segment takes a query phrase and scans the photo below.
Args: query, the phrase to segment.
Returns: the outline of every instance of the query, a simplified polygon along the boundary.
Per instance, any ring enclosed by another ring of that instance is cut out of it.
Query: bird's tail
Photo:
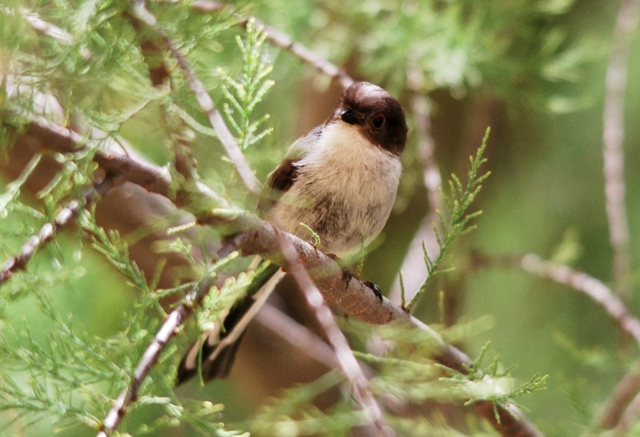
[[[176,385],[181,384],[201,372],[204,382],[214,379],[222,379],[228,376],[235,359],[235,355],[248,324],[257,313],[285,274],[278,266],[262,261],[268,264],[258,267],[258,273],[247,291],[247,295],[241,303],[232,308],[228,315],[222,323],[218,322],[214,328],[204,333],[203,340],[197,340],[190,346],[189,350],[183,357],[178,368]]]

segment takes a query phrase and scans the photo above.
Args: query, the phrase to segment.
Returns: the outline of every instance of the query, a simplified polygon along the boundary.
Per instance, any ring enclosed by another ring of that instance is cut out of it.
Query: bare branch
[[[86,204],[95,200],[97,194],[102,194],[107,191],[111,184],[110,180],[105,180],[94,188],[88,189],[83,201],[76,199],[71,200],[66,206],[59,211],[52,223],[47,223],[43,225],[37,235],[32,235],[23,245],[19,254],[6,260],[0,271],[0,285],[11,278],[15,273],[26,268],[28,263],[37,251],[54,238],[57,232],[69,225],[79,212]]]
[[[640,390],[640,365],[636,364],[633,369],[620,380],[616,386],[612,395],[604,404],[599,421],[600,426],[604,429],[610,429],[616,427],[622,417],[625,410],[629,405],[635,396]]]
[[[332,78],[338,80],[343,88],[349,87],[354,81],[345,71],[305,46],[295,40],[284,32],[267,25],[254,18],[256,27],[262,27],[267,36],[267,39],[275,45],[287,50],[300,59],[316,68],[318,70]],[[196,0],[192,6],[195,10],[202,12],[212,12],[221,9],[226,4],[210,0]],[[247,17],[240,17],[242,26],[246,26],[249,20]]]
[[[106,141],[103,147],[95,152],[94,159],[105,172],[107,177],[114,176],[115,182],[125,180],[138,185],[152,192],[171,198],[171,179],[169,173],[164,169],[146,162],[140,157],[136,156],[130,149],[123,153],[121,145],[111,141]],[[28,124],[23,135],[33,141],[37,141],[43,149],[52,149],[62,153],[71,153],[85,147],[93,147],[87,145],[88,140],[71,129],[65,128],[41,118]]]
[[[139,362],[129,386],[126,390],[122,392],[107,415],[97,436],[106,437],[115,430],[126,413],[127,408],[137,399],[139,389],[171,338],[185,321],[193,314],[195,309],[202,301],[211,288],[211,282],[210,278],[204,278],[186,297],[183,303],[170,313]]]
[[[159,28],[156,18],[147,10],[144,0],[134,0],[134,9],[136,17],[156,32],[163,38],[168,50],[177,61],[180,68],[187,79],[190,87],[196,98],[201,108],[207,115],[212,126],[232,163],[233,163],[245,186],[250,192],[257,196],[261,191],[259,182],[220,113],[216,108],[213,101],[207,92],[203,84],[197,77],[194,70],[183,55],[175,46],[172,40],[165,36]]]
[[[290,272],[294,278],[328,339],[331,345],[342,370],[352,386],[355,397],[365,413],[370,424],[374,429],[372,435],[391,436],[392,432],[384,420],[382,411],[369,389],[368,381],[352,351],[344,335],[335,322],[332,312],[324,301],[323,296],[314,284],[299,258],[292,244],[285,239],[281,238],[282,252],[290,267]]]
[[[637,27],[640,6],[638,0],[622,0],[613,35],[613,39],[605,81],[605,95],[603,121],[603,147],[606,210],[609,223],[610,241],[613,252],[613,273],[616,292],[625,300],[629,298],[631,292],[628,282],[631,271],[631,256],[629,248],[629,227],[627,217],[625,196],[623,140],[624,136],[624,95],[627,77],[627,65],[633,36]]]
[[[635,422],[640,414],[640,393],[638,393],[633,399],[624,413],[615,429],[615,435],[619,436],[623,436],[628,435],[628,432]]]
[[[290,344],[299,349],[312,358],[330,368],[334,368],[338,366],[335,354],[329,345],[308,329],[294,320],[286,314],[268,303],[265,303],[261,311],[257,313],[255,320],[290,343]]]
[[[22,7],[20,11],[25,20],[29,22],[34,29],[59,41],[66,45],[73,44],[73,39],[72,35],[55,25],[41,19],[38,14],[32,12]]]
[[[584,293],[597,303],[602,306],[605,310],[619,325],[622,329],[634,338],[640,346],[640,321],[630,313],[620,298],[612,290],[599,280],[595,278],[566,266],[543,260],[536,255],[532,254],[526,254],[520,258],[520,264],[523,269],[529,272],[537,275],[571,287],[573,289]]]

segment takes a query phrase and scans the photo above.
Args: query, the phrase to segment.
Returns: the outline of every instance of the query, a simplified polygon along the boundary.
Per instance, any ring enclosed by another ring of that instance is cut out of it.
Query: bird
[[[268,177],[263,195],[258,207],[266,221],[279,229],[315,243],[317,249],[335,258],[348,256],[373,239],[381,232],[390,215],[396,196],[402,171],[401,156],[406,144],[408,129],[404,110],[398,100],[382,88],[369,82],[355,82],[345,89],[337,106],[326,120],[293,143],[282,162]],[[254,282],[260,287],[247,290],[247,297],[230,311],[223,323],[208,332],[204,341],[196,341],[178,366],[177,384],[181,384],[197,374],[199,368],[204,381],[227,378],[246,325],[266,299],[284,273],[275,266],[269,266],[262,271]],[[366,282],[375,294],[382,300],[380,289],[372,283]],[[345,269],[345,281],[352,279],[350,273]]]

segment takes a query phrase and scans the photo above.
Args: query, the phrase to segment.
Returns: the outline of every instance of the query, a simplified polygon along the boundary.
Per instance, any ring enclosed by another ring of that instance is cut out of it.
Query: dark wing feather
[[[298,171],[298,167],[296,164],[297,160],[285,159],[270,175],[267,182],[267,187],[271,190],[276,190],[284,193],[284,192],[288,191],[295,181]]]
[[[290,189],[295,182],[300,168],[299,162],[316,144],[320,140],[323,130],[323,124],[316,127],[300,138],[291,145],[284,160],[269,176],[266,185],[266,189],[258,206],[259,210],[264,212],[270,209],[273,205],[282,195]]]
[[[274,205],[285,192],[289,190],[295,181],[298,171],[298,167],[296,163],[299,159],[290,159],[286,158],[269,176],[258,205],[258,210],[264,214]]]

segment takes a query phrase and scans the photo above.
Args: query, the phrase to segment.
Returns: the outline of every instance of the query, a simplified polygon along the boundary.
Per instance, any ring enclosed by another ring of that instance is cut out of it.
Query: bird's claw
[[[374,295],[377,297],[381,304],[383,301],[383,296],[381,288],[375,284],[370,281],[367,281],[363,283],[373,291]]]
[[[372,282],[370,281],[366,281],[362,283],[367,286],[371,290],[381,303],[383,302],[383,296],[381,288]],[[345,287],[348,288],[351,280],[354,276],[352,272],[348,270],[343,270],[342,278],[345,283]]]
[[[345,283],[345,287],[348,288],[351,280],[353,278],[353,274],[348,270],[343,270],[342,277],[342,279]]]

